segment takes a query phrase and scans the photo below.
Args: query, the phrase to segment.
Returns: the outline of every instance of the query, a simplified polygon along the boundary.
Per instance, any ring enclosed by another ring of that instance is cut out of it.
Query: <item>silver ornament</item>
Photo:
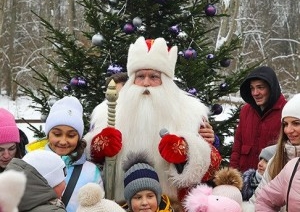
[[[142,25],[142,21],[141,18],[137,17],[135,17],[132,22],[135,27],[140,27]]]
[[[92,44],[96,46],[101,46],[104,40],[103,36],[99,33],[98,33],[94,35],[93,34],[92,40]]]
[[[179,32],[177,36],[178,38],[183,40],[187,39],[188,36],[187,33],[184,32],[184,31],[180,31],[182,32]]]

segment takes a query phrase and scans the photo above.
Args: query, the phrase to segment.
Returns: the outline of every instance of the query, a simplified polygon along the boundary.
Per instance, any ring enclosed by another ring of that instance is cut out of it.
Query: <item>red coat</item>
[[[286,102],[286,101],[282,93],[274,105],[274,106],[261,116],[259,114],[249,103],[242,107],[240,114],[240,121],[237,128],[235,133],[234,140],[230,162],[230,166],[238,169],[243,172],[251,168],[257,169],[257,165],[259,161],[259,155],[262,149],[268,146],[276,143],[280,131],[281,123],[281,113],[282,109]]]

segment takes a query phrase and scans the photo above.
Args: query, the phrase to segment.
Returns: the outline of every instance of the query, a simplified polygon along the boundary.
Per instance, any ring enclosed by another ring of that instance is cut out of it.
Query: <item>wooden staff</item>
[[[109,199],[113,200],[114,198],[115,185],[116,161],[116,156],[112,157],[106,157],[105,159],[104,172],[105,188],[106,198]],[[118,93],[116,89],[116,84],[113,79],[109,82],[106,92],[106,96],[108,108],[108,127],[115,127],[115,117],[117,101],[118,97]]]

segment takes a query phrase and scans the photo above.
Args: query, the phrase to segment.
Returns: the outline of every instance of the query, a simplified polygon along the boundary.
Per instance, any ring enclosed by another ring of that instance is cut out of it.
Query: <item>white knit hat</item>
[[[78,195],[79,207],[78,207],[76,212],[125,212],[125,210],[115,202],[111,200],[105,199],[104,198],[104,194],[105,194],[103,189],[99,184],[95,183],[87,183],[87,184],[80,188]]]
[[[165,74],[173,79],[174,77],[175,69],[178,53],[177,46],[173,46],[170,50],[164,38],[158,38],[154,40],[147,40],[143,37],[139,37],[134,44],[131,44],[128,53],[127,70],[129,77],[137,71],[143,69],[151,69],[159,71]]]
[[[26,185],[26,177],[24,173],[15,171],[16,170],[8,170],[0,174],[0,211],[3,212],[18,212],[18,208],[17,208],[24,193]]]
[[[294,117],[300,119],[300,111],[299,107],[300,103],[300,93],[299,93],[295,95],[284,105],[282,112],[281,120],[286,117]]]
[[[81,104],[78,99],[72,96],[67,96],[63,98],[54,103],[50,110],[50,112],[47,118],[45,125],[45,132],[47,136],[49,132],[53,127],[60,125],[66,125],[72,127],[77,130],[81,139],[83,134],[84,129],[83,114],[83,108]]]
[[[53,188],[65,180],[66,175],[65,164],[61,157],[55,153],[49,150],[50,151],[44,150],[36,150],[26,154],[22,159],[23,160],[27,163],[34,167],[47,181],[49,185]]]

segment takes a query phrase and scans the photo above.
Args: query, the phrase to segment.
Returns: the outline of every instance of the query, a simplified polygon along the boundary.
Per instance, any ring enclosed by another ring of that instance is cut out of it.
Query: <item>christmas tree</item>
[[[166,39],[170,46],[177,45],[179,50],[178,60],[175,73],[178,86],[198,98],[211,109],[210,121],[217,135],[222,139],[226,136],[232,136],[238,116],[239,107],[233,110],[229,119],[222,121],[215,121],[215,117],[222,112],[221,99],[239,90],[239,86],[245,75],[251,67],[243,67],[242,62],[235,58],[238,52],[240,38],[236,35],[229,38],[218,37],[220,19],[228,16],[217,12],[219,1],[149,0],[134,0],[130,1],[118,0],[101,1],[97,0],[80,0],[78,3],[85,8],[85,20],[89,25],[91,30],[87,32],[82,32],[80,36],[55,28],[46,20],[40,17],[42,24],[49,30],[47,39],[55,48],[55,53],[60,57],[52,58],[46,57],[48,62],[56,73],[57,78],[55,82],[51,81],[41,72],[32,68],[36,75],[35,79],[43,83],[43,87],[37,92],[23,87],[24,92],[31,97],[35,103],[35,109],[41,112],[45,119],[54,100],[67,95],[74,95],[80,100],[84,108],[85,127],[86,132],[89,127],[89,117],[93,109],[105,99],[105,81],[111,74],[119,72],[126,72],[127,53],[129,45],[135,41],[138,37],[143,36],[147,39],[162,37]],[[220,150],[224,159],[229,158],[231,146],[222,144]],[[43,132],[35,129],[38,136],[43,136]]]

